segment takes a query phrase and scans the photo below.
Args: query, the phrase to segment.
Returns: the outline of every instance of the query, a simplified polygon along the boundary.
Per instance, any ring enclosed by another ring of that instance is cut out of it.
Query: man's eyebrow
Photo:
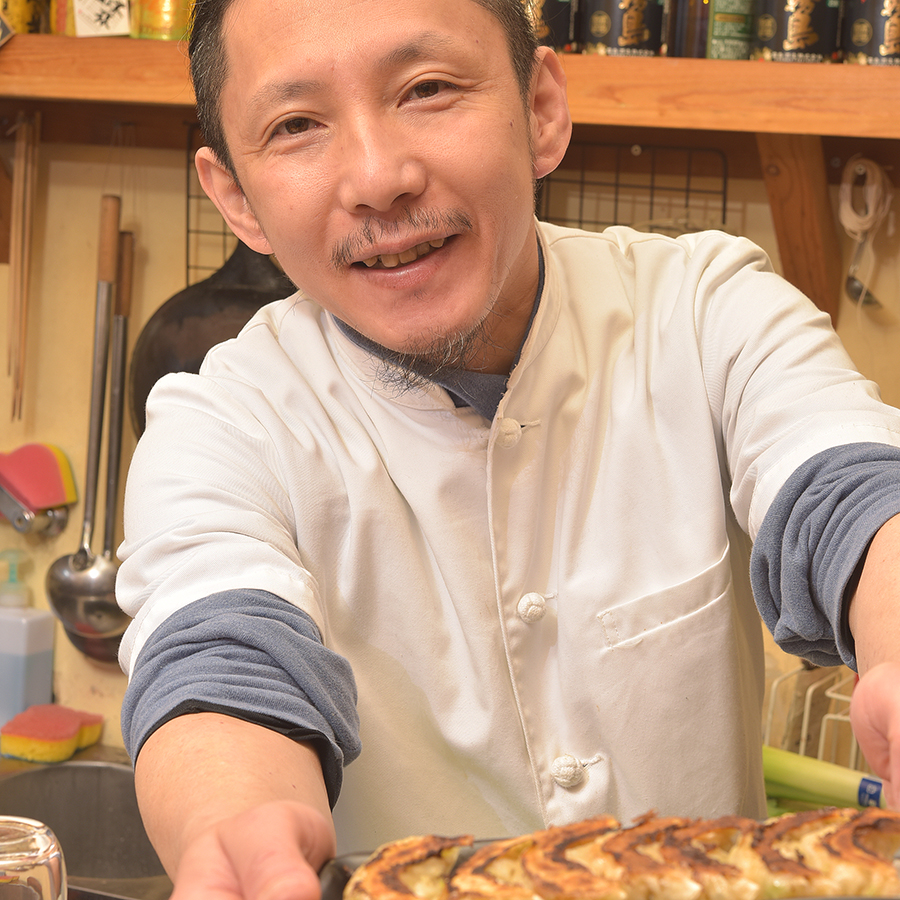
[[[264,109],[271,105],[294,99],[312,95],[323,90],[325,86],[320,82],[312,79],[308,80],[299,79],[286,81],[270,82],[265,84],[249,98],[247,104],[250,109]]]
[[[435,32],[424,32],[413,39],[386,53],[376,64],[379,69],[385,70],[417,61],[432,55],[437,51],[458,47],[459,43],[446,35]]]

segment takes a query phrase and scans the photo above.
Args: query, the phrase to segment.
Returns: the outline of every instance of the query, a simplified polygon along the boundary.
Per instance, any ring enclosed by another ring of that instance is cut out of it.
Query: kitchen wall
[[[87,437],[100,197],[105,192],[122,196],[122,228],[135,231],[137,252],[130,340],[132,346],[143,324],[163,301],[185,286],[185,157],[181,152],[54,144],[41,147],[34,229],[34,261],[29,311],[24,410],[21,420],[11,421],[12,385],[3,366],[0,385],[0,452],[8,452],[27,442],[55,443],[69,456],[79,487],[83,486]],[[881,384],[885,399],[900,407],[900,242],[889,221],[875,245],[880,265],[870,288],[885,307],[877,320],[843,297],[839,331],[860,370]],[[57,643],[55,687],[58,701],[106,715],[105,743],[122,744],[117,718],[126,679],[116,667],[93,663],[74,650],[59,630]],[[53,560],[76,550],[80,539],[82,508],[80,504],[72,509],[68,527],[56,538],[18,535],[8,523],[0,523],[0,548],[19,546],[32,556],[25,573],[40,606],[46,606],[42,580]],[[734,179],[728,184],[728,226],[759,242],[779,265],[771,218],[762,182]],[[0,265],[0,306],[7,307],[7,266]],[[123,450],[126,462],[135,444],[130,425],[126,427]],[[0,346],[8,346],[7,315],[0,317]],[[0,143],[0,155],[8,166],[12,148]],[[95,551],[101,545],[102,517],[95,529]],[[845,260],[849,260],[851,242],[845,241]],[[773,651],[774,666],[781,665]]]
[[[122,197],[121,227],[136,232],[135,277],[129,335],[132,347],[144,322],[165,299],[185,286],[185,161],[180,152],[46,144],[41,147],[35,214],[33,284],[29,300],[27,359],[22,420],[11,422],[12,381],[0,378],[0,451],[8,452],[29,441],[57,444],[69,458],[80,491],[84,485],[96,291],[98,234],[101,194],[114,193]],[[118,717],[126,679],[117,666],[94,663],[75,650],[57,626],[55,688],[58,702],[101,713],[106,717],[104,741],[117,746],[122,743]],[[26,575],[36,595],[36,605],[47,606],[42,583],[48,568],[56,558],[76,551],[80,543],[83,511],[80,503],[71,509],[69,525],[58,537],[20,536],[6,523],[0,523],[0,546],[20,546],[32,556]],[[98,553],[103,543],[104,464],[92,547]],[[129,421],[123,438],[123,465],[127,463],[136,441]],[[0,266],[0,306],[6,308],[8,266]],[[0,341],[7,348],[7,315],[0,321]]]

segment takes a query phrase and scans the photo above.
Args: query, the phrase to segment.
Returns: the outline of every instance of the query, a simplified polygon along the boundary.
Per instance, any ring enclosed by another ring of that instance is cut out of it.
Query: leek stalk
[[[764,745],[763,750],[763,765],[767,796],[823,806],[856,807],[877,806],[885,808],[882,779],[832,763]]]

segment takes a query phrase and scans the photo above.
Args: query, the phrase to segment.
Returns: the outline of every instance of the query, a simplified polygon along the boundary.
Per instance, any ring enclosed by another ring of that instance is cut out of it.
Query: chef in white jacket
[[[213,350],[199,375],[169,375],[154,388],[129,478],[118,596],[134,620],[120,652],[130,680],[122,718],[148,832],[184,896],[316,897],[315,869],[328,855],[426,831],[497,837],[600,814],[762,815],[760,613],[782,646],[819,663],[845,662],[863,672],[853,713],[860,742],[891,790],[897,777],[900,483],[900,417],[853,368],[824,315],[772,272],[765,254],[748,242],[715,232],[672,239],[620,229],[594,234],[540,224],[533,217],[533,184],[561,161],[570,133],[562,70],[551,51],[535,48],[519,0],[202,0],[196,4],[191,62],[207,146],[197,156],[201,181],[238,236],[257,251],[275,254],[300,291],[260,311],[237,338]]]

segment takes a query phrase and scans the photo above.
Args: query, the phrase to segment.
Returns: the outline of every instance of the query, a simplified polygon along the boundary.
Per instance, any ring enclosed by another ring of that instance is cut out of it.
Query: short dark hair
[[[222,37],[224,17],[233,0],[193,0],[188,48],[198,118],[204,141],[232,176],[236,177],[233,161],[227,145],[221,118],[221,94],[228,72]],[[504,29],[511,60],[522,98],[527,99],[534,70],[537,42],[532,22],[525,7],[526,0],[472,0],[496,18]]]

